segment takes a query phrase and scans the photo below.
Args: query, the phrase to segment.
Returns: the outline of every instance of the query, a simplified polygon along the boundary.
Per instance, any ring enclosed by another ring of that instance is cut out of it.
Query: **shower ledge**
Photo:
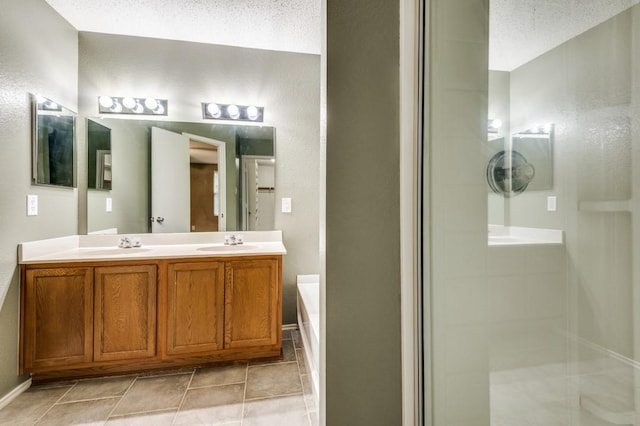
[[[609,212],[613,213],[618,212],[631,212],[632,210],[631,205],[633,200],[629,199],[630,200],[602,201],[579,201],[578,206],[579,211],[592,212]]]
[[[554,229],[535,228],[495,225],[489,225],[488,230],[488,246],[538,245],[559,245],[563,244],[563,231]]]

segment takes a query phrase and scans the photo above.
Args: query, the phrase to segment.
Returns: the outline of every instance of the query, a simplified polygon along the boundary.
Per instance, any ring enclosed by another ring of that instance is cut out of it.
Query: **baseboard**
[[[282,330],[284,331],[291,330],[296,330],[298,329],[298,325],[294,323],[295,324],[286,324],[282,326]]]
[[[6,395],[0,399],[0,410],[6,406],[22,393],[31,387],[32,381],[31,377],[29,379],[19,385]]]

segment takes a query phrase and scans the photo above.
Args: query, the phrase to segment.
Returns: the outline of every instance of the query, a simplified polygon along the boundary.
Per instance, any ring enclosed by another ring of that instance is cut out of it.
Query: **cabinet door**
[[[281,345],[281,292],[279,266],[278,260],[264,260],[232,261],[226,263],[225,302],[225,348],[241,348],[259,346]]]
[[[93,290],[92,285],[91,268],[55,268],[51,269],[27,269],[25,283],[23,361],[26,371],[44,370],[50,367],[58,367],[90,362],[92,357]]]
[[[224,293],[224,262],[195,262],[193,263],[183,263],[169,264],[168,268],[167,315],[167,354],[172,355],[202,353],[217,351],[223,349]]]
[[[137,265],[129,266],[95,267],[95,286],[94,361],[118,360],[151,357],[156,355],[156,312],[157,274],[155,265]]]

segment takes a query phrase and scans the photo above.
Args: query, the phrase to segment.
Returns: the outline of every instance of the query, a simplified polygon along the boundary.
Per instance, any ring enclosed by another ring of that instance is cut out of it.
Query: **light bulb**
[[[114,102],[112,98],[108,96],[100,96],[99,99],[99,103],[102,107],[106,108],[110,108],[112,107]]]
[[[144,104],[145,102],[145,107],[151,110],[155,110],[157,108],[158,104],[157,100],[153,98],[146,98]]]
[[[136,105],[136,102],[134,98],[130,97],[124,97],[122,100],[122,105],[127,108],[129,109],[133,109]]]
[[[252,105],[248,107],[247,108],[247,115],[250,120],[256,120],[258,117],[258,108]]]
[[[239,118],[239,110],[238,106],[232,104],[227,107],[227,111],[230,117],[230,118],[235,119]]]
[[[136,102],[134,107],[132,109],[133,112],[139,114],[144,112],[144,107],[138,102]]]
[[[215,103],[211,103],[207,105],[206,109],[209,114],[214,118],[219,118],[221,115],[221,111],[219,105]]]
[[[165,110],[163,105],[159,103],[157,103],[157,105],[155,109],[152,111],[156,114],[163,114]]]
[[[122,110],[122,106],[119,102],[115,101],[114,100],[112,107],[111,105],[110,111],[114,113],[120,113]]]

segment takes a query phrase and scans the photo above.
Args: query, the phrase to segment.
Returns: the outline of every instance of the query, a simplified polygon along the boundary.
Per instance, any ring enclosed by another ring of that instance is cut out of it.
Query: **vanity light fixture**
[[[150,115],[167,115],[168,101],[163,99],[151,98],[117,97],[105,96],[100,96],[98,100],[99,106],[99,113]]]
[[[62,111],[62,107],[55,102],[41,95],[36,95],[37,110],[42,111]]]
[[[498,119],[490,119],[488,122],[488,133],[497,133],[499,128],[503,125],[502,120]]]
[[[204,120],[205,119],[234,120],[241,121],[263,122],[264,114],[264,107],[258,107],[253,105],[243,106],[234,104],[202,103],[202,111]]]

